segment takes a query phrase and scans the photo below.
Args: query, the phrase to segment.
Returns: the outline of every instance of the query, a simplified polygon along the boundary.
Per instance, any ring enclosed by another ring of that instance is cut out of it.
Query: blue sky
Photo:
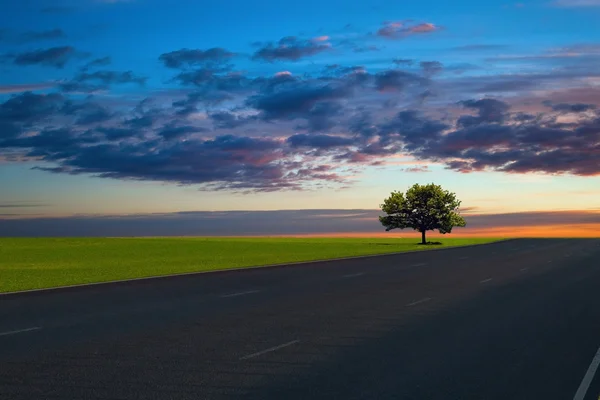
[[[4,218],[86,215],[164,213],[186,211],[305,209],[374,209],[390,191],[433,180],[456,192],[468,209],[483,213],[526,212],[595,209],[600,191],[600,30],[600,0],[475,1],[305,1],[301,2],[245,1],[216,2],[144,0],[89,0],[67,1],[25,0],[4,4],[0,20],[0,199]]]

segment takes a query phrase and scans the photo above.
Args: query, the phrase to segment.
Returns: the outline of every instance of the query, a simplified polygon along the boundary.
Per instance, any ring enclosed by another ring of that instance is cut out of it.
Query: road
[[[225,272],[35,293],[0,296],[0,399],[389,399],[551,399],[598,400],[600,392],[600,252],[600,239],[519,239],[478,246],[306,264],[294,266]]]

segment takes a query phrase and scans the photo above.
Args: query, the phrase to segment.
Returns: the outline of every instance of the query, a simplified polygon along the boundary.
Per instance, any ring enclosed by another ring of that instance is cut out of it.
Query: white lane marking
[[[410,266],[412,267],[418,267],[425,266],[428,264],[424,263],[417,263],[419,264],[414,264]]]
[[[493,280],[493,278],[490,278],[480,281],[481,284],[487,283]]]
[[[530,269],[527,267],[526,268],[522,268],[520,271],[522,272],[526,272]]]
[[[428,297],[408,304],[405,306],[410,307],[427,302],[433,299]]]
[[[592,361],[573,399],[574,400],[583,400],[585,397],[592,381],[600,364],[600,347],[592,360]]]
[[[364,273],[354,273],[356,274],[352,274],[344,275],[343,278],[351,278],[358,277],[364,275]]]
[[[34,327],[30,328],[5,332],[0,333],[0,336],[6,336],[16,334],[33,331],[43,329],[40,327]]]
[[[219,296],[222,298],[225,298],[236,297],[251,294],[257,293],[260,291],[256,290],[250,290],[252,291],[248,291],[233,293]]]
[[[279,350],[280,349],[293,345],[300,342],[299,340],[295,340],[277,346],[266,349],[262,351],[251,354],[240,358],[240,361],[243,360],[254,358],[264,354]]]

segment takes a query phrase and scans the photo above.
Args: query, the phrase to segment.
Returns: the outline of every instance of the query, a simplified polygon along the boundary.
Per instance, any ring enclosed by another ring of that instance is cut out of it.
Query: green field
[[[442,246],[418,246],[418,239],[342,238],[0,238],[0,292],[6,292],[144,277],[182,273],[274,264],[291,262],[428,249],[490,242],[498,239],[442,239]]]

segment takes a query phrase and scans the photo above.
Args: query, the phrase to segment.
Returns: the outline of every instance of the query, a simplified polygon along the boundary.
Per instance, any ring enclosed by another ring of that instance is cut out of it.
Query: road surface
[[[600,392],[600,240],[522,239],[470,247],[306,264],[295,266],[227,272],[87,287],[47,292],[0,296],[0,399],[358,399],[551,399],[598,400]]]

